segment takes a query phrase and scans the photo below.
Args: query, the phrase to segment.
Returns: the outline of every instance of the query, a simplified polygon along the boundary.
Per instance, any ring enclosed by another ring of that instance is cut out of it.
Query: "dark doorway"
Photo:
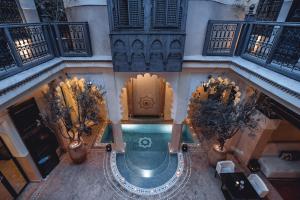
[[[9,108],[9,112],[10,116],[22,139],[30,153],[40,172],[42,177],[46,177],[51,171],[58,163],[59,159],[56,151],[59,145],[58,144],[55,134],[49,129],[41,123],[40,113],[34,98],[32,98],[22,103]]]
[[[15,159],[11,154],[8,149],[0,137],[0,193],[2,198],[5,199],[13,199],[17,197],[22,191],[25,187],[27,185],[28,181],[18,163]]]

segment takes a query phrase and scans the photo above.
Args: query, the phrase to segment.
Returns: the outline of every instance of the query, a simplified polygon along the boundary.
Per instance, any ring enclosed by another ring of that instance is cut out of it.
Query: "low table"
[[[225,195],[230,199],[260,199],[259,195],[257,194],[255,190],[250,183],[244,173],[239,173],[221,173],[220,175],[222,183],[222,184],[221,188],[224,194]],[[236,184],[237,180],[238,182],[243,181],[244,181],[244,188],[242,189],[238,186]]]

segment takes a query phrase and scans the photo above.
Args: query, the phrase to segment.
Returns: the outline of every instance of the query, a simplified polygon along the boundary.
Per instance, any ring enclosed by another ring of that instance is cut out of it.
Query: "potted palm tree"
[[[209,152],[210,164],[215,165],[217,161],[225,159],[226,153],[225,145],[226,141],[234,136],[239,130],[247,128],[250,129],[255,129],[258,121],[259,120],[254,117],[257,111],[256,109],[257,101],[257,93],[254,89],[250,94],[242,96],[238,86],[233,82],[226,78],[218,77],[219,78],[209,77],[209,80],[203,84],[202,88],[205,98],[203,98],[203,94],[195,93],[194,94],[191,100],[190,115],[192,125],[196,128],[200,129],[205,139],[209,140],[213,139],[216,143],[212,147]]]
[[[90,82],[87,82],[82,79],[72,78],[74,79],[68,79],[64,82],[62,82],[58,85],[52,82],[49,86],[48,92],[44,93],[44,97],[48,103],[48,107],[49,114],[45,116],[43,121],[51,127],[56,126],[56,129],[60,130],[61,135],[69,141],[68,150],[70,156],[74,163],[82,163],[86,158],[87,153],[82,136],[85,134],[92,134],[88,124],[97,124],[101,121],[100,114],[100,104],[104,102],[104,96],[105,92],[102,86],[99,87]],[[73,105],[71,106],[66,99],[62,85],[65,85],[71,95],[70,95]]]

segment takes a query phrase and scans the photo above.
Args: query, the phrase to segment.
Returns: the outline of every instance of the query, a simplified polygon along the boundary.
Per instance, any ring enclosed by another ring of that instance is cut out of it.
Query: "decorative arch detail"
[[[163,105],[163,119],[166,120],[172,120],[173,99],[173,90],[171,84],[166,81],[166,79],[154,74],[144,73],[146,74],[139,74],[134,77],[128,79],[125,83],[121,90],[119,98],[120,98],[121,113],[122,119],[122,120],[126,120],[125,121],[130,119],[129,116],[130,112],[128,111],[130,110],[128,102],[130,91],[127,91],[128,85],[131,84],[131,80],[134,79],[144,78],[153,79],[160,79],[165,83],[164,94],[165,95]]]

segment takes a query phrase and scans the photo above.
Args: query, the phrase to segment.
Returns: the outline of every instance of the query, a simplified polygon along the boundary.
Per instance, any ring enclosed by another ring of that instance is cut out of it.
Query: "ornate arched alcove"
[[[129,120],[135,118],[156,118],[162,120],[172,120],[171,115],[172,115],[173,99],[173,90],[171,84],[163,78],[159,76],[147,73],[145,74],[140,74],[127,80],[124,85],[121,89],[120,98],[120,102],[122,113],[122,120]]]

